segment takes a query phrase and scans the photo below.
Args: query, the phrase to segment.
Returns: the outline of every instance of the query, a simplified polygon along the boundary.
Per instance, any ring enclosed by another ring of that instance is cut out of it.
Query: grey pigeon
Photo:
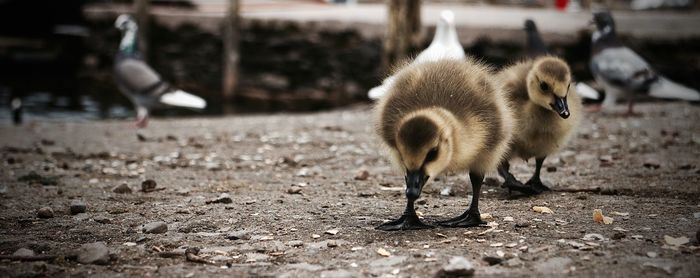
[[[142,56],[138,49],[137,31],[138,27],[136,23],[130,15],[120,15],[115,22],[115,27],[122,31],[122,37],[114,65],[114,74],[116,82],[121,92],[125,94],[132,102],[136,108],[137,116],[136,127],[146,127],[148,123],[149,111],[154,108],[171,106],[198,109],[205,109],[206,103],[202,98],[172,87],[166,82],[147,64],[142,60]]]
[[[655,98],[676,99],[691,101],[700,101],[700,92],[675,83],[659,74],[640,56],[620,42],[616,35],[615,23],[611,14],[606,11],[594,13],[593,18],[596,28],[592,36],[592,51],[590,65],[590,70],[598,82],[604,86],[606,93],[606,97],[601,108],[605,109],[615,104],[618,98],[623,97],[628,99],[628,114],[633,114],[634,99],[640,95],[648,95]]]
[[[524,24],[524,28],[526,32],[526,37],[527,37],[525,53],[530,58],[535,58],[541,56],[549,55],[549,52],[540,35],[534,21],[530,19],[527,19]],[[596,90],[583,82],[575,82],[576,93],[584,99],[595,101],[600,101],[604,96]]]

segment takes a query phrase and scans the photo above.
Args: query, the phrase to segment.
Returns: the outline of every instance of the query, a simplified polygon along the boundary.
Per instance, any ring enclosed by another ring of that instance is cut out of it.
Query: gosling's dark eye
[[[437,157],[438,153],[438,149],[439,148],[435,147],[428,152],[425,159],[425,163],[431,162],[435,160]]]
[[[549,86],[546,82],[540,82],[540,89],[544,92],[545,92],[549,91],[550,87]]]

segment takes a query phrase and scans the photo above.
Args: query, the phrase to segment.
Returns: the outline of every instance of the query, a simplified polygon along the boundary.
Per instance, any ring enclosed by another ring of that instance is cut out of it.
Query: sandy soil
[[[0,127],[2,154],[0,173],[0,259],[0,276],[206,276],[317,276],[336,277],[359,276],[434,276],[452,256],[462,256],[472,261],[477,275],[604,276],[662,276],[695,277],[700,271],[700,253],[697,239],[700,226],[700,108],[684,103],[640,104],[641,117],[589,114],[569,146],[547,161],[543,177],[555,191],[528,198],[512,197],[493,180],[483,190],[481,212],[491,214],[490,227],[393,232],[376,231],[373,227],[400,214],[403,208],[402,177],[391,169],[374,142],[369,107],[362,106],[342,111],[307,115],[239,116],[211,118],[154,120],[148,129],[138,132],[126,122],[49,122]],[[467,207],[469,190],[466,174],[443,177],[427,188],[417,208],[429,223],[459,214]],[[81,264],[77,260],[89,260],[92,254],[77,249],[84,243],[105,242],[111,255],[107,265]],[[23,247],[48,256],[48,260],[32,262],[13,260],[11,254]],[[519,179],[527,179],[534,165],[517,161],[513,168]],[[165,233],[143,233],[142,225],[157,221],[167,223]],[[594,223],[592,216],[594,208],[615,219],[611,225]],[[71,215],[68,208],[73,200],[84,200],[88,212]],[[157,181],[156,192],[140,192],[142,182],[148,178]],[[52,207],[54,218],[38,218],[38,209]],[[676,247],[665,236],[689,238],[689,242]],[[113,189],[125,182],[134,192],[117,194]],[[199,255],[186,258],[184,252],[189,247],[200,247]],[[534,213],[532,206],[547,206],[554,214]],[[230,202],[211,202],[224,193],[230,195]],[[376,251],[381,248],[391,254],[385,257]],[[357,174],[368,170],[367,179]]]

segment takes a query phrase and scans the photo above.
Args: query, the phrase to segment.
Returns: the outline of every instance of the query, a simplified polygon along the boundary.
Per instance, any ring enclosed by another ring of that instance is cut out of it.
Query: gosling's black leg
[[[504,161],[498,166],[498,171],[499,175],[505,179],[505,180],[502,186],[503,188],[507,188],[510,194],[512,194],[512,191],[517,191],[527,195],[534,195],[540,193],[525,185],[516,179],[509,171],[510,165],[508,161]]]
[[[468,209],[461,215],[451,219],[444,221],[438,222],[439,225],[447,227],[470,227],[482,225],[486,223],[481,220],[479,211],[478,206],[479,198],[481,191],[481,186],[484,179],[484,175],[479,173],[470,172],[470,180],[472,184],[472,191],[473,195],[472,200]]]
[[[529,187],[534,191],[538,193],[541,193],[545,191],[549,191],[550,189],[541,182],[540,175],[541,169],[543,162],[544,161],[546,157],[542,157],[540,158],[536,158],[536,167],[535,172],[531,179],[526,182],[525,185]]]

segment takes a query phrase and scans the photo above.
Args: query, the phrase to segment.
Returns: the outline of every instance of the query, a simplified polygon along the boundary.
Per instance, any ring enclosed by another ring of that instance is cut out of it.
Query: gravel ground
[[[548,159],[543,177],[555,190],[536,197],[509,196],[493,177],[483,189],[481,212],[490,215],[489,226],[464,229],[445,229],[397,232],[379,232],[373,227],[400,214],[403,208],[402,176],[391,169],[374,142],[369,106],[358,106],[347,110],[314,114],[154,120],[148,130],[138,131],[122,121],[92,122],[37,122],[18,127],[0,126],[2,154],[0,175],[0,276],[229,276],[413,276],[424,277],[436,275],[454,255],[466,258],[478,275],[541,276],[663,276],[696,277],[700,270],[699,232],[700,226],[700,108],[686,103],[650,103],[639,105],[640,117],[587,114],[579,132],[564,150]],[[461,213],[468,204],[469,185],[465,174],[443,177],[427,188],[417,208],[429,223]],[[519,179],[527,180],[535,165],[517,161],[512,167]],[[612,225],[593,222],[594,208],[613,218]],[[553,214],[534,213],[532,206],[548,206]]]

